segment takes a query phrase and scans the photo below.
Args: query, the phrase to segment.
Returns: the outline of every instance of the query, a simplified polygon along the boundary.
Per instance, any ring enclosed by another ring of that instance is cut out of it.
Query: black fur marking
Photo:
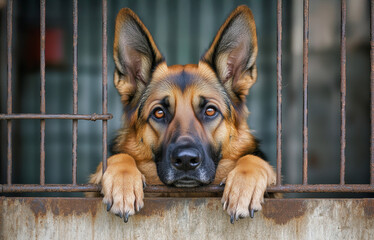
[[[109,152],[110,156],[117,154],[121,153],[120,152],[115,150],[115,146],[117,141],[115,140],[120,136],[118,135],[114,137],[110,140],[109,145]]]
[[[193,77],[189,74],[187,73],[183,70],[181,74],[176,75],[171,81],[177,86],[180,88],[183,93],[187,87],[193,83]]]
[[[215,166],[216,169],[218,165],[220,160],[222,159],[222,145],[220,145],[218,149],[215,150],[213,146],[211,145],[210,144],[209,148],[208,148],[210,152],[210,156],[211,156]]]
[[[248,154],[253,155],[259,157],[264,160],[267,161],[268,161],[267,157],[266,157],[265,153],[262,152],[260,148],[260,141],[257,139],[253,140],[255,141],[255,149],[251,150],[248,150],[243,156]]]

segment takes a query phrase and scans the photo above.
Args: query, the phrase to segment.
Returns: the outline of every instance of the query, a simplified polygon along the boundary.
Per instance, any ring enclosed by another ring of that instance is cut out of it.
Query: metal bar
[[[370,112],[371,116],[371,143],[370,156],[370,182],[373,186],[374,184],[374,0],[371,0],[371,4],[370,25],[370,52],[371,70],[370,74],[371,82],[371,108]]]
[[[327,184],[309,185],[299,184],[291,185],[285,184],[287,185],[276,186],[272,186],[267,188],[267,192],[292,193],[311,193],[344,192],[360,193],[367,192],[374,192],[374,188],[368,184],[362,185],[353,185]],[[148,185],[144,190],[145,193],[171,193],[194,192],[213,192],[219,193],[223,192],[224,188],[223,186],[215,185],[203,187],[195,188],[175,188],[159,185],[156,186]]]
[[[107,120],[112,119],[113,116],[110,114],[92,114],[88,115],[76,114],[0,114],[0,120],[24,119],[66,119],[70,120],[74,119],[81,120],[88,120],[92,121],[101,120]]]
[[[304,0],[303,33],[303,184],[307,184],[308,174],[308,117],[308,57],[309,35],[309,0]]]
[[[41,114],[46,114],[45,91],[45,14],[46,4],[45,0],[41,0],[40,3],[40,64],[41,82],[41,86],[40,93],[41,99],[40,108]],[[43,185],[45,184],[45,119],[41,119],[40,124],[40,180],[40,184]]]
[[[374,186],[367,184],[347,184],[343,185],[339,184],[318,184],[314,185],[294,184],[287,184],[285,185],[268,187],[266,192],[295,193],[322,193],[333,192],[335,193],[340,192],[363,193],[370,193],[374,192]],[[97,192],[101,190],[100,185],[90,184],[79,184],[75,185],[71,184],[48,184],[44,185],[22,184],[7,185],[5,184],[0,186],[1,193],[20,192]],[[224,186],[212,185],[195,188],[180,188],[170,187],[163,185],[147,185],[144,189],[145,193],[216,193],[222,193],[224,189]]]
[[[7,7],[7,114],[12,114],[12,31],[13,23],[12,25],[13,9],[13,0],[8,0]],[[12,123],[9,118],[7,121],[7,184],[12,184]]]
[[[341,157],[340,164],[340,184],[345,184],[345,163],[346,155],[345,157],[346,141],[346,0],[341,0],[341,140],[340,159]]]
[[[282,156],[282,0],[278,0],[277,3],[277,151],[277,167],[276,165],[277,176],[276,185],[279,186],[281,185],[281,178]]]
[[[108,100],[107,91],[107,0],[103,0],[102,3],[102,110],[103,114],[107,114],[107,98]],[[103,169],[102,167],[103,173],[104,173],[107,167],[107,122],[105,119],[102,123],[102,151],[103,151],[102,159]]]
[[[93,192],[100,191],[101,187],[98,185],[91,184],[79,185],[75,184],[77,185],[70,184],[64,185],[53,184],[37,185],[30,184],[24,185],[18,184],[15,184],[11,185],[2,185],[1,189],[3,193],[9,193],[13,192],[14,193],[19,192],[17,193],[24,192]]]
[[[77,55],[78,33],[78,2],[79,1],[75,0],[73,2],[73,113],[76,114],[78,113],[78,92],[77,71],[77,59],[78,55]],[[77,141],[78,121],[75,119],[73,119],[72,136],[72,181],[73,185],[76,185],[77,181]]]

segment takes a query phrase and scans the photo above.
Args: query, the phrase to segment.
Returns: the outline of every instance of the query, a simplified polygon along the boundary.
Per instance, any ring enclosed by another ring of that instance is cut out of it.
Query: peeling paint
[[[256,213],[253,219],[249,218],[243,219],[230,224],[229,217],[222,209],[220,198],[145,198],[145,207],[138,213],[130,218],[128,223],[111,213],[107,212],[101,198],[8,198],[2,197],[0,201],[0,239],[135,239],[244,239],[371,239],[374,234],[374,199],[266,199],[262,211]]]
[[[302,217],[305,213],[307,209],[305,204],[305,200],[302,199],[290,201],[287,199],[278,199],[280,200],[274,202],[271,204],[267,204],[263,209],[262,213],[264,217],[268,219],[272,219],[276,224],[281,224],[283,225],[293,219]]]
[[[370,218],[374,218],[374,201],[371,200],[373,199],[367,200],[369,199],[365,199],[363,203],[363,207],[365,216]]]
[[[140,210],[139,215],[150,216],[158,215],[159,216],[164,217],[164,212],[167,211],[175,205],[173,199],[163,198],[156,199],[158,198],[154,199],[152,199],[148,201],[147,202],[148,199],[145,200],[145,204],[143,209]]]
[[[23,203],[25,203],[29,205],[31,209],[35,216],[39,217],[43,217],[45,216],[47,211],[45,207],[45,203],[38,199],[24,199]]]

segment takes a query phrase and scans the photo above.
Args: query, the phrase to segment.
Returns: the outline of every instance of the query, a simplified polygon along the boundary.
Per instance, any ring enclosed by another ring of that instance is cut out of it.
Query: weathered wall
[[[374,233],[374,199],[274,199],[266,200],[263,211],[255,214],[254,219],[243,219],[231,225],[227,214],[223,212],[219,199],[213,198],[188,199],[184,198],[158,198],[146,199],[145,206],[138,215],[131,217],[128,223],[124,223],[122,219],[106,212],[105,208],[100,199],[62,198],[4,198],[0,199],[0,239],[162,239],[303,239],[373,239]]]

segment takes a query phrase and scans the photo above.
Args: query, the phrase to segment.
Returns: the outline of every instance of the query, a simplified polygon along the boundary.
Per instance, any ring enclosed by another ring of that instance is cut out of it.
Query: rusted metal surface
[[[281,185],[281,181],[282,153],[282,0],[278,0],[277,3],[277,71],[277,127],[277,147],[276,151],[277,157],[277,164],[276,168],[277,174],[277,178],[276,183],[278,186]]]
[[[373,186],[374,184],[374,0],[371,0],[371,4],[370,25],[370,55],[371,69],[370,73],[371,83],[371,107],[370,111],[371,119],[371,139],[370,160],[370,182]]]
[[[77,69],[78,59],[77,61],[78,55],[78,2],[79,1],[75,0],[73,2],[73,114],[78,114],[78,84],[77,75],[78,77]],[[78,121],[75,119],[73,119],[72,136],[72,182],[74,186],[77,182],[77,139],[78,125]]]
[[[370,192],[374,192],[374,186],[367,184],[347,184],[343,185],[337,184],[310,184],[306,185],[302,184],[284,184],[286,185],[275,186],[271,186],[267,188],[267,192],[293,193],[306,193],[321,192],[319,193],[328,192],[350,192],[355,193]],[[214,185],[202,187],[196,188],[175,188],[163,186],[148,186],[143,190],[147,193],[181,193],[187,192],[213,193],[222,193],[224,189],[224,186]]]
[[[374,192],[374,186],[369,184],[317,184],[313,185],[295,184],[285,184],[287,185],[271,186],[267,188],[267,192],[294,193],[303,193],[346,192],[357,193]],[[50,184],[46,185],[24,184],[19,184],[5,185],[0,185],[0,193],[19,192],[97,192],[101,189],[99,185],[89,184],[74,185],[68,184]],[[145,193],[199,193],[203,195],[206,193],[217,193],[221,194],[224,190],[224,186],[216,185],[212,185],[195,188],[182,188],[168,187],[164,185],[147,185],[144,190]]]
[[[7,5],[7,114],[12,114],[12,31],[13,25],[12,21],[13,15],[13,0],[8,0]],[[7,184],[12,184],[12,122],[8,118],[7,123]]]
[[[74,119],[81,120],[88,120],[92,121],[101,120],[108,120],[112,119],[113,116],[110,114],[97,114],[92,114],[87,115],[79,114],[0,114],[0,120],[24,119],[66,119],[70,120]]]
[[[340,152],[340,184],[345,184],[345,162],[346,155],[345,157],[346,141],[346,0],[341,0],[341,50],[341,106],[341,129]]]
[[[71,199],[57,198],[0,198],[0,205],[1,209],[0,234],[0,239],[75,239],[235,239],[372,239],[374,232],[374,199],[327,199],[323,200],[311,199],[266,199],[262,211],[256,213],[254,218],[241,219],[233,224],[229,223],[229,216],[223,211],[219,198],[155,198],[145,199],[145,206],[140,212],[130,218],[128,223],[124,223],[122,219],[106,211],[104,204],[98,198],[86,199],[75,198]]]
[[[303,141],[303,180],[303,184],[307,184],[308,178],[308,59],[309,37],[309,0],[304,0],[303,5],[304,3],[303,28]]]
[[[40,107],[41,114],[46,114],[45,91],[45,24],[46,4],[45,0],[41,0],[40,3],[40,65],[41,81],[40,94],[41,98]],[[41,119],[40,124],[40,184],[43,185],[45,184],[45,119]]]
[[[107,108],[108,104],[107,101],[108,97],[107,92],[107,41],[107,0],[102,0],[102,110],[103,114],[107,114]],[[107,167],[107,121],[103,119],[102,126],[102,147],[103,149],[102,154],[103,152],[102,159],[103,173],[104,173]]]
[[[65,184],[47,184],[43,185],[27,184],[14,184],[10,185],[1,185],[0,188],[1,192],[6,193],[15,192],[13,193],[26,192],[96,192],[100,191],[100,186],[92,184],[86,184],[78,185],[80,184],[75,185],[69,184],[63,185]]]

